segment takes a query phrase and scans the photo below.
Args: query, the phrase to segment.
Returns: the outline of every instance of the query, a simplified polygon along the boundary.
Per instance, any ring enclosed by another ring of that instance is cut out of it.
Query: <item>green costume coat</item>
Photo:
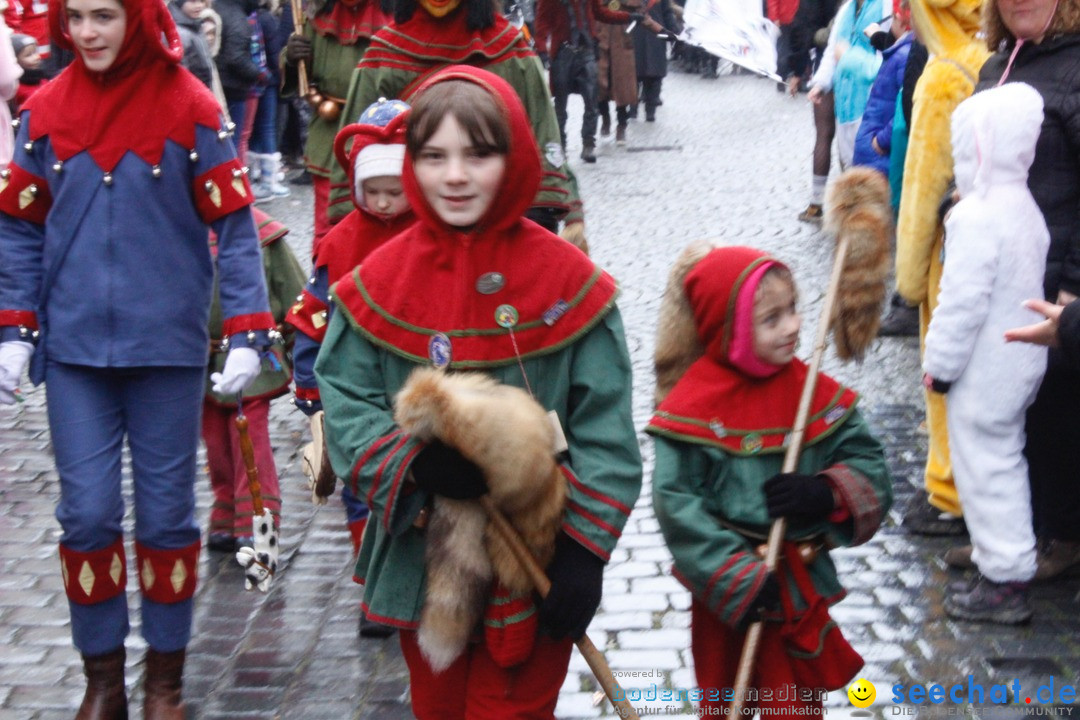
[[[755,549],[766,541],[771,521],[767,513],[763,489],[764,482],[782,470],[783,448],[766,448],[756,452],[742,452],[695,437],[681,437],[651,425],[645,430],[656,437],[656,464],[653,482],[653,506],[674,561],[674,575],[700,600],[731,626],[739,623],[756,593],[763,564]],[[802,451],[797,472],[826,474],[846,504],[848,517],[839,522],[788,523],[788,540],[822,539],[826,547],[857,545],[869,539],[883,520],[892,500],[892,487],[881,444],[871,434],[865,421],[854,408]],[[822,550],[808,569],[819,593],[834,603],[845,595],[828,553]],[[791,428],[780,428],[777,433],[786,434]]]

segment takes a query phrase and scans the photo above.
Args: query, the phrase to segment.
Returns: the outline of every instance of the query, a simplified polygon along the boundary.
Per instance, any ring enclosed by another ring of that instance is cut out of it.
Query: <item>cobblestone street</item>
[[[637,690],[696,687],[690,652],[690,596],[670,574],[670,560],[650,504],[652,443],[641,431],[651,414],[653,340],[660,297],[671,263],[688,241],[701,238],[760,247],[789,262],[799,283],[804,355],[811,344],[833,255],[832,240],[795,217],[808,201],[813,128],[809,102],[776,92],[773,83],[743,74],[711,80],[676,72],[666,79],[656,123],[632,122],[625,149],[602,138],[595,166],[579,161],[580,97],[572,97],[568,149],[585,200],[592,257],[622,283],[620,300],[634,369],[634,413],[645,461],[645,487],[605,574],[604,599],[589,631],[634,701]],[[299,470],[299,450],[308,439],[306,418],[283,398],[273,405],[271,431],[283,494],[282,552],[278,575],[268,594],[244,591],[242,571],[231,556],[202,552],[194,640],[189,647],[184,690],[190,717],[204,719],[407,720],[409,679],[396,640],[360,639],[357,630],[360,588],[352,582],[351,548],[340,503],[313,508]],[[965,683],[1020,683],[1033,694],[1040,684],[1073,685],[1080,683],[1080,580],[1075,576],[1033,588],[1034,622],[1019,629],[946,620],[941,604],[947,583],[962,578],[939,558],[956,539],[908,536],[898,525],[905,504],[921,481],[925,444],[917,340],[877,339],[863,363],[844,365],[829,352],[823,369],[862,393],[861,408],[887,446],[897,499],[886,526],[866,545],[833,553],[849,596],[831,612],[867,663],[861,675],[877,686],[876,716],[899,715],[890,698],[894,684]],[[0,645],[0,720],[56,720],[72,718],[84,688],[81,661],[71,645],[68,612],[57,559],[58,524],[53,515],[58,489],[44,410],[44,389],[23,385],[26,403],[0,411]],[[562,720],[613,716],[581,656],[575,654],[556,714]],[[303,262],[310,256],[311,188],[293,186],[293,196],[260,206],[293,229],[288,240]],[[127,643],[132,716],[140,716],[143,643],[138,631],[138,595],[128,569],[133,628]],[[691,703],[640,700],[632,703],[650,714],[694,716]],[[826,704],[829,717],[859,716],[843,691],[830,693]],[[207,479],[198,479],[199,516],[204,526],[211,500]],[[993,717],[1022,716],[1024,707],[1012,705]]]

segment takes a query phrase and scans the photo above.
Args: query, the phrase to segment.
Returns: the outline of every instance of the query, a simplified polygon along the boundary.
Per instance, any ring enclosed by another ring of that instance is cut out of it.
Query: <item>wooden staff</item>
[[[484,495],[479,498],[481,505],[502,539],[506,542],[510,549],[530,578],[541,597],[547,597],[551,585],[550,581],[518,534],[495,504],[490,496]],[[626,699],[603,654],[592,642],[585,634],[575,643],[612,704],[621,718],[640,719],[635,709]]]
[[[309,85],[308,81],[305,61],[301,60],[297,62],[298,74],[298,93],[300,97],[306,99],[309,94]],[[303,10],[301,4],[301,0],[290,0],[294,24],[294,34],[302,34],[303,26]]]
[[[849,236],[845,233],[840,233],[833,267],[819,322],[813,353],[798,405],[792,433],[786,450],[781,473],[791,473],[797,469],[807,422],[830,327],[830,321],[835,303],[849,243]],[[741,714],[745,696],[749,687],[757,656],[763,625],[760,620],[751,624],[746,636],[736,676],[730,714],[734,717]],[[771,526],[765,558],[767,572],[774,572],[777,566],[781,547],[786,531],[786,518],[775,519]]]
[[[262,517],[264,509],[258,473],[258,469],[255,460],[253,446],[249,431],[249,422],[238,403],[238,414],[234,422],[238,432],[241,452],[244,463],[253,504],[253,516]]]

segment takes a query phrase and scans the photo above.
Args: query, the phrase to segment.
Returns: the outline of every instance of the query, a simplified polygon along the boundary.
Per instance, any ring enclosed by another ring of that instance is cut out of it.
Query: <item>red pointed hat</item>
[[[58,77],[34,94],[22,108],[30,113],[30,137],[33,141],[47,135],[58,159],[64,160],[86,150],[104,172],[113,170],[127,151],[133,152],[149,164],[159,164],[167,138],[187,148],[194,148],[196,123],[215,130],[220,127],[221,111],[209,90],[179,65],[183,50],[178,31],[162,0],[96,0],[104,5],[115,3],[124,10],[126,25],[122,46],[113,64],[103,72],[89,71],[68,30],[65,0],[49,0],[49,20],[53,42],[75,53],[75,60]]]

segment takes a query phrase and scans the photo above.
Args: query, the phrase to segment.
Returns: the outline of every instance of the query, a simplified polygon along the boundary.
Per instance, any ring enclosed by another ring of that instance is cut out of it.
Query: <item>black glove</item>
[[[302,35],[294,34],[289,36],[286,47],[286,59],[289,64],[296,65],[299,61],[310,62],[313,56],[312,44],[310,39]]]
[[[832,486],[828,479],[821,475],[809,475],[797,473],[780,473],[767,480],[764,485],[765,498],[768,513],[771,518],[783,517],[810,520],[820,520],[829,515],[835,508]]]
[[[527,209],[524,214],[526,218],[538,224],[545,229],[557,234],[559,224],[558,211],[553,208],[545,206],[535,206]]]
[[[549,594],[540,602],[539,613],[541,622],[550,636],[556,639],[567,637],[576,640],[583,636],[600,603],[605,562],[571,538],[561,534],[557,538],[554,558],[546,571],[551,583]]]
[[[435,439],[417,454],[410,467],[415,484],[423,490],[452,499],[465,500],[478,498],[487,492],[487,486],[481,468],[463,456],[455,449]]]
[[[744,614],[736,626],[738,630],[744,630],[762,618],[763,613],[774,611],[780,606],[780,587],[775,574],[770,572],[766,575],[765,580]]]
[[[879,52],[883,52],[894,44],[896,37],[889,31],[879,31],[874,33],[869,37],[869,41],[872,47]]]

